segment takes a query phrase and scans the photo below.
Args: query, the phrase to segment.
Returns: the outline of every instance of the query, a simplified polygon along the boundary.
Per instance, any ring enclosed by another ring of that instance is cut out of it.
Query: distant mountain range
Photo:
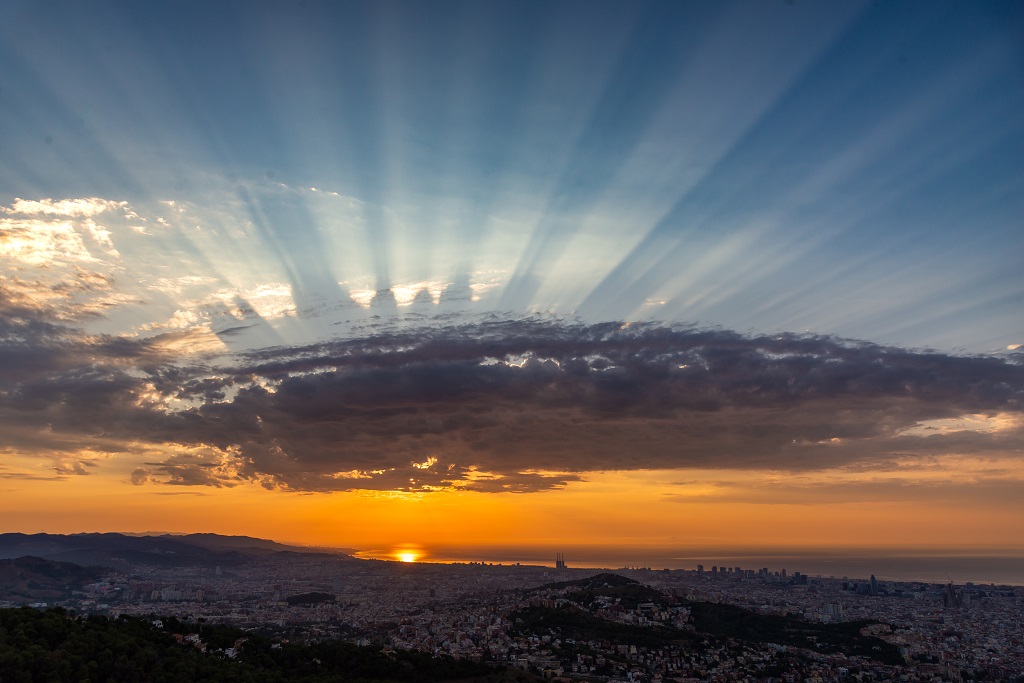
[[[84,533],[71,535],[6,533],[0,535],[0,559],[10,559],[31,556],[59,562],[69,562],[84,566],[98,565],[125,570],[136,564],[165,568],[195,566],[214,566],[231,567],[279,553],[324,554],[345,555],[338,551],[285,545],[273,541],[243,536],[224,536],[208,533],[181,535],[137,536],[118,533]]]

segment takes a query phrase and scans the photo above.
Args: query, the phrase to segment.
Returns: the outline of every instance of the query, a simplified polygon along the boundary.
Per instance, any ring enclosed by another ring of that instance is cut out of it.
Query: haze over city
[[[1024,228],[1024,7],[1014,2],[661,2],[85,3],[11,1],[0,7],[0,514],[3,532],[209,532],[352,550],[358,557],[553,562],[557,552],[578,566],[653,564],[682,567],[737,556],[958,557],[920,570],[985,580],[984,557],[1010,558],[999,579],[1024,583]]]

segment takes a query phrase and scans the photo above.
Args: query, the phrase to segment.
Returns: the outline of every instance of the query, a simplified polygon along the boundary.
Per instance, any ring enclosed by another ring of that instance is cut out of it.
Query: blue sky
[[[93,2],[10,0],[0,5],[0,474],[13,512],[69,498],[59,491],[213,491],[466,493],[627,491],[650,472],[687,472],[657,479],[661,521],[679,501],[867,505],[885,520],[892,505],[936,511],[902,527],[941,542],[940,512],[965,509],[963,535],[1024,496],[1024,350],[1024,6],[1016,2]]]
[[[431,283],[434,288],[476,284],[485,310],[558,313],[593,320],[646,319],[703,323],[750,331],[805,331],[945,350],[991,352],[1022,341],[1024,165],[1024,59],[1022,11],[1013,3],[222,3],[13,3],[3,9],[0,191],[6,200],[87,197],[127,202],[140,217],[152,220],[163,202],[173,201],[221,245],[164,233],[161,249],[201,251],[192,258],[221,262],[235,233],[254,241],[245,262],[219,265],[229,286],[286,283],[300,307],[360,290]],[[144,270],[149,257],[125,246],[121,257]]]

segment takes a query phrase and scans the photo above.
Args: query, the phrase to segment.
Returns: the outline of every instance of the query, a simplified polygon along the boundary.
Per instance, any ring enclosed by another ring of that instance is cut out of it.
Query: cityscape
[[[1024,586],[882,581],[875,578],[810,576],[794,568],[699,567],[688,571],[639,567],[602,570],[573,568],[561,553],[548,566],[478,562],[448,564],[356,559],[340,553],[311,552],[253,539],[210,535],[128,537],[112,533],[66,536],[7,534],[0,537],[2,555],[47,548],[54,557],[107,555],[118,566],[78,578],[78,585],[44,583],[77,565],[30,557],[2,561],[0,608],[62,609],[69,615],[95,614],[138,618],[163,631],[166,622],[179,642],[214,657],[237,660],[245,644],[215,649],[201,636],[203,626],[224,625],[269,636],[273,643],[343,642],[395,651],[414,651],[529,673],[539,680],[586,681],[763,681],[1024,680]],[[19,568],[22,581],[12,581],[12,568]]]
[[[301,0],[4,1],[0,6],[0,682],[439,683],[817,681],[1024,681],[1024,3],[1014,0],[717,0]]]

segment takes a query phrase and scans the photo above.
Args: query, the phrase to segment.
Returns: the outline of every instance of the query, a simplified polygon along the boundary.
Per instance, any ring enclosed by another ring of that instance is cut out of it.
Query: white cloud
[[[45,267],[72,262],[88,262],[97,260],[86,247],[81,235],[70,222],[33,219],[0,219],[0,259],[9,260],[14,267]]]
[[[922,421],[912,427],[900,432],[901,435],[918,436],[926,436],[938,434],[948,434],[966,431],[980,433],[988,433],[1005,432],[1020,428],[1024,420],[1018,415],[1011,413],[1004,412],[992,415],[982,414],[967,414],[957,417],[928,420]]]
[[[148,284],[148,288],[161,292],[168,295],[181,295],[186,289],[210,285],[216,282],[217,278],[207,276],[189,275],[173,278],[159,278]]]
[[[224,288],[210,294],[205,299],[186,303],[199,308],[213,309],[219,313],[226,312],[236,318],[243,319],[253,314],[265,319],[271,319],[296,315],[296,307],[291,286],[280,282],[270,282],[247,288]],[[240,301],[248,305],[249,311],[239,306]]]
[[[119,202],[93,197],[88,198],[80,198],[56,200],[47,198],[38,200],[28,200],[16,198],[11,207],[0,207],[0,212],[11,214],[36,215],[49,215],[69,217],[84,217],[93,216],[106,211],[127,207],[127,202]]]

